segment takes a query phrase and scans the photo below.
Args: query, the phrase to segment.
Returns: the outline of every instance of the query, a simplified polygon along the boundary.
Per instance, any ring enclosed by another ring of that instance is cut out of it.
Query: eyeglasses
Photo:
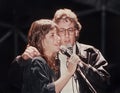
[[[73,35],[76,29],[74,28],[70,28],[66,29],[64,28],[60,28],[58,33],[60,34],[58,35],[66,35],[67,32],[69,35]]]

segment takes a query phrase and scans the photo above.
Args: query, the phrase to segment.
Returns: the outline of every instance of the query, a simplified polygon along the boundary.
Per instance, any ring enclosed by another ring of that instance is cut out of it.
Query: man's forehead
[[[72,26],[73,27],[74,26],[74,22],[72,22],[69,20],[65,21],[67,20],[61,20],[58,22],[58,26],[64,26],[62,27],[67,26]]]
[[[62,18],[58,21],[61,22],[68,23],[72,23],[72,21],[68,18]]]

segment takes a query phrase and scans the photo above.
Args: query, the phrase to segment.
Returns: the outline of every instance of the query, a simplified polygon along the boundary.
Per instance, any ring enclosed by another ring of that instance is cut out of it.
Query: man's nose
[[[69,33],[66,29],[65,34],[65,36],[68,37],[69,35]]]

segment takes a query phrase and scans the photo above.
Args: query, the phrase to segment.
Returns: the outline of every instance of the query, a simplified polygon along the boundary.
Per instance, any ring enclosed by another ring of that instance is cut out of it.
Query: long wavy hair
[[[56,72],[57,70],[58,72],[58,65],[57,67],[55,61],[56,63],[55,58],[56,57],[54,57],[50,59],[44,54],[44,49],[42,44],[42,40],[44,39],[46,34],[51,30],[55,28],[58,30],[58,28],[56,24],[51,20],[47,19],[39,19],[41,20],[34,21],[31,26],[28,34],[28,43],[29,45],[37,48],[40,53],[42,57],[44,57],[48,64],[51,68],[52,69]]]

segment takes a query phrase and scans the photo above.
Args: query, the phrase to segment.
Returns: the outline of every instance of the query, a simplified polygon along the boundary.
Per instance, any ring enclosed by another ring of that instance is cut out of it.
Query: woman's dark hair
[[[44,51],[44,49],[42,44],[42,40],[44,39],[46,34],[51,30],[55,28],[58,29],[57,25],[51,20],[47,19],[39,19],[41,20],[34,21],[31,26],[28,34],[28,43],[29,45],[37,48],[43,58],[44,57],[47,61],[48,65],[54,70],[56,71],[57,67],[55,65],[55,59],[54,61],[52,57],[52,62],[51,60],[47,60],[49,59],[45,56]]]

